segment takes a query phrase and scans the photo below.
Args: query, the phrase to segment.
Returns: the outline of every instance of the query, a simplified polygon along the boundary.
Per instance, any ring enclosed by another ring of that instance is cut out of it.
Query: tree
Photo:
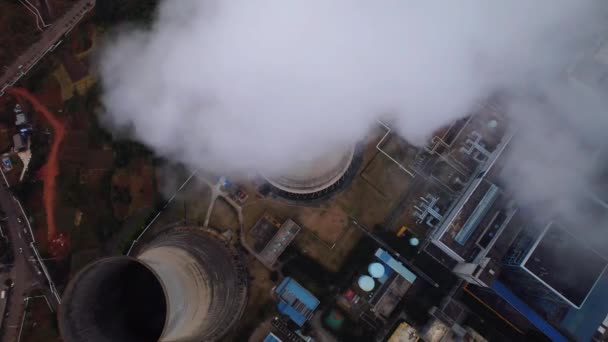
[[[110,25],[125,21],[145,23],[149,23],[153,17],[159,2],[158,0],[148,0],[144,1],[132,0],[105,0],[101,1],[98,1],[95,7],[95,20],[100,24],[106,24]]]

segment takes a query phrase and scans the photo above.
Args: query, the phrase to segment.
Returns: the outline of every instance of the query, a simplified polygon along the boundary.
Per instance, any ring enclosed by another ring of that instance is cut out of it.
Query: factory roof
[[[419,341],[418,333],[415,329],[405,322],[401,322],[398,326],[393,333],[387,342],[406,342],[410,341],[414,342]]]
[[[264,342],[282,342],[282,340],[274,334],[273,333],[269,333],[269,335],[267,335],[263,341]]]
[[[287,219],[280,227],[277,231],[259,254],[261,260],[267,267],[272,267],[278,258],[297,235],[302,228],[290,219]]]
[[[558,342],[566,342],[567,340],[560,332],[548,323],[537,313],[529,306],[511,291],[509,288],[499,281],[496,281],[490,286],[495,290],[497,294],[515,308],[520,313],[524,316],[539,330],[553,341]]]
[[[286,277],[278,286],[275,291],[279,298],[278,311],[287,316],[294,322],[301,327],[307,320],[311,318],[314,311],[319,305],[319,300],[292,278]]]
[[[15,124],[16,126],[23,125],[27,124],[28,122],[26,115],[23,113],[17,113],[16,115],[16,119]]]
[[[546,285],[560,297],[575,307],[580,308],[604,272],[608,263],[605,259],[558,224],[550,223],[529,251],[522,263],[523,268]]]
[[[14,149],[15,151],[19,151],[26,148],[27,147],[25,139],[19,134],[15,134],[13,137],[13,141]]]
[[[379,259],[385,264],[404,278],[409,282],[412,283],[416,280],[417,276],[407,268],[403,264],[392,257],[389,253],[384,250],[379,248],[374,255]]]

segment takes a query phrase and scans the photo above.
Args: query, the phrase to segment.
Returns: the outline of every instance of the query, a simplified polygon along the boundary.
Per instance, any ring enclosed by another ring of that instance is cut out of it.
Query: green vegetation
[[[132,0],[105,0],[101,1],[98,1],[95,8],[95,21],[99,24],[108,26],[127,21],[144,24],[149,23],[154,17],[159,0],[148,0],[144,1]]]
[[[150,214],[138,228],[132,231],[130,236],[126,239],[121,242],[119,250],[124,254],[128,252],[134,240],[138,238],[139,236],[144,230],[152,221],[158,212],[158,210],[153,210]],[[160,206],[158,209],[160,210]]]
[[[28,203],[32,195],[37,194],[42,194],[42,182],[22,182],[11,186],[11,188],[16,197],[20,199],[23,203]]]
[[[115,167],[119,168],[127,166],[132,159],[139,156],[143,156],[148,157],[152,156],[152,152],[143,145],[139,143],[133,141],[127,140],[121,140],[113,142],[112,148],[115,153]]]
[[[31,137],[31,152],[32,154],[30,162],[28,166],[28,170],[26,174],[26,181],[34,179],[37,173],[46,162],[50,151],[50,143],[49,145],[50,134],[48,134],[39,130],[35,130]]]
[[[61,190],[59,193],[63,201],[67,206],[75,208],[86,206],[89,196],[87,195],[79,182],[80,176],[80,169],[78,169],[74,172],[68,172],[62,169],[57,178],[57,184]]]
[[[44,58],[29,72],[22,78],[21,82],[22,86],[28,90],[33,93],[37,93],[41,91],[50,78],[52,78],[52,71],[58,67],[59,63],[55,58]]]

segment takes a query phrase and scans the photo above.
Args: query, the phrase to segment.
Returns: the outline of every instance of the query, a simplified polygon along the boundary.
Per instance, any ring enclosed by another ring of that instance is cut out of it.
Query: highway
[[[0,186],[0,207],[5,211],[7,218],[5,221],[1,222],[3,230],[7,237],[14,256],[14,263],[9,272],[9,277],[14,281],[14,286],[9,293],[7,307],[7,316],[4,320],[3,327],[2,341],[18,341],[24,309],[24,299],[34,284],[35,278],[33,268],[28,259],[34,256],[29,244],[31,237],[26,228],[18,222],[18,217],[22,214],[10,191],[3,181]]]
[[[0,181],[0,208],[7,214],[7,219],[0,222],[3,232],[7,237],[14,256],[13,264],[7,276],[13,281],[13,286],[8,293],[6,315],[3,320],[0,341],[5,342],[12,342],[19,341],[24,317],[25,301],[30,290],[34,288],[44,289],[48,304],[55,309],[59,303],[59,296],[44,265],[36,262],[40,257],[35,249],[34,240],[29,222],[20,204],[10,191],[5,178]],[[86,13],[94,7],[96,0],[79,0],[48,29],[44,31],[40,40],[32,45],[0,76],[0,96],[2,96],[5,90],[14,84],[50,51],[62,42],[62,38],[79,23]],[[5,279],[7,275],[3,273],[1,279]]]
[[[0,341],[5,342],[12,342],[19,341],[24,317],[25,300],[32,289],[43,289],[54,312],[58,304],[47,283],[43,270],[37,260],[37,256],[33,247],[34,238],[26,216],[20,204],[13,195],[4,179],[0,179],[0,208],[6,213],[6,219],[0,222],[3,231],[7,238],[14,257],[8,276],[13,282],[13,286],[8,293],[7,309],[3,324],[2,335]]]
[[[39,40],[33,44],[16,59],[0,77],[0,96],[2,96],[8,88],[15,84],[20,78],[28,72],[48,53],[53,50],[63,41],[63,37],[71,31],[89,11],[94,8],[96,0],[79,0],[65,13],[52,24],[52,26],[45,30]]]

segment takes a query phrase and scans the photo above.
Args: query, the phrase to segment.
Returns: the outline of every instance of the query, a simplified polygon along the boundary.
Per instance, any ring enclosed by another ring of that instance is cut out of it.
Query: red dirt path
[[[25,99],[32,104],[35,109],[44,116],[46,120],[50,123],[54,130],[55,134],[47,162],[43,167],[41,171],[43,179],[43,201],[47,218],[47,227],[48,225],[47,237],[49,241],[55,238],[57,230],[56,231],[54,204],[56,195],[55,191],[56,177],[59,172],[58,154],[60,145],[65,135],[65,128],[61,122],[43,105],[39,102],[35,96],[25,89],[21,88],[10,88],[8,92],[14,95]]]

